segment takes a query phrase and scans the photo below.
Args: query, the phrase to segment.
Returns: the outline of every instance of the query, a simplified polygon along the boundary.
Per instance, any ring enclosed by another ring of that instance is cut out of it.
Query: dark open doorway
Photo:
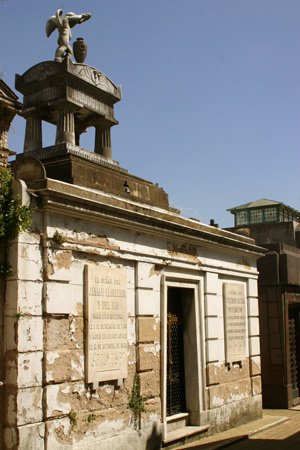
[[[168,287],[168,294],[167,317],[167,414],[168,416],[180,413],[186,411],[185,384],[184,355],[183,324],[183,308],[182,289],[180,288]]]

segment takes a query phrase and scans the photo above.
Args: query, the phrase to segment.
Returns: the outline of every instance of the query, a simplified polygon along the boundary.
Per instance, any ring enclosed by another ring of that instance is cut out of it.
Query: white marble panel
[[[45,308],[46,313],[63,314],[83,315],[83,289],[82,285],[76,285],[65,283],[47,282],[45,288],[46,286],[45,293],[46,295]]]
[[[214,294],[218,293],[219,289],[219,283],[218,274],[216,273],[206,272],[205,277],[205,294]]]
[[[137,315],[160,315],[160,291],[155,291],[151,289],[136,289],[137,303]]]
[[[256,337],[250,337],[249,340],[249,352],[250,356],[256,356],[260,355],[260,340],[258,336],[254,336]]]
[[[257,297],[258,295],[258,284],[257,279],[248,279],[247,288],[247,296],[250,297]]]
[[[248,319],[249,335],[250,336],[259,336],[260,332],[259,325],[259,318],[257,317],[251,317]]]

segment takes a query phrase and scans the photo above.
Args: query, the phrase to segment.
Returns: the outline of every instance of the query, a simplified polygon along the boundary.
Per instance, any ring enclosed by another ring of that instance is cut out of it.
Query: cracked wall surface
[[[221,410],[246,403],[251,410],[251,399],[261,397],[260,362],[257,297],[257,275],[255,258],[250,258],[247,268],[239,256],[203,246],[190,245],[184,242],[173,242],[165,237],[142,233],[120,226],[114,226],[86,218],[78,218],[67,215],[63,211],[47,213],[41,208],[35,212],[31,231],[23,233],[10,243],[9,258],[14,270],[13,276],[7,279],[4,318],[5,385],[5,449],[70,449],[85,445],[87,450],[97,443],[99,449],[108,450],[109,442],[120,443],[128,442],[128,448],[146,448],[147,442],[153,441],[155,447],[162,437],[163,405],[162,380],[162,279],[167,276],[180,279],[191,277],[200,283],[201,349],[205,371],[201,377],[204,395],[202,410],[211,411],[214,418]],[[125,379],[104,381],[100,383],[87,383],[85,375],[86,352],[85,348],[86,330],[85,314],[84,271],[86,265],[97,268],[122,269],[126,271],[127,309],[127,353],[128,375]],[[242,366],[236,363],[230,368],[225,362],[225,346],[222,286],[225,281],[238,282],[244,286],[247,305],[247,357]],[[141,415],[141,432],[136,431],[132,413],[128,406],[136,372],[147,412]],[[225,424],[225,420],[221,414],[218,420]]]

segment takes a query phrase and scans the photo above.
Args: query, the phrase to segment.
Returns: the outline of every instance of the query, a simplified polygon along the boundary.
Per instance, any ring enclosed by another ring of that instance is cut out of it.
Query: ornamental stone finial
[[[55,56],[55,61],[62,61],[64,57],[71,57],[72,53],[72,49],[69,44],[72,37],[71,28],[91,18],[91,14],[89,13],[78,15],[72,12],[68,12],[63,18],[63,10],[59,9],[56,13],[56,15],[51,16],[48,20],[46,24],[46,34],[48,38],[57,27],[59,33],[58,42],[57,40],[59,46],[56,51]]]

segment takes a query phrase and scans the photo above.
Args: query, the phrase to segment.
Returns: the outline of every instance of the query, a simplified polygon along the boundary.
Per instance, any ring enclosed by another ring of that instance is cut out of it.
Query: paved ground
[[[223,448],[232,448],[232,450],[276,450],[280,449],[287,450],[300,450],[300,406],[290,410],[264,410],[262,419],[250,423],[205,439],[185,445],[176,447],[176,450],[213,450]]]

